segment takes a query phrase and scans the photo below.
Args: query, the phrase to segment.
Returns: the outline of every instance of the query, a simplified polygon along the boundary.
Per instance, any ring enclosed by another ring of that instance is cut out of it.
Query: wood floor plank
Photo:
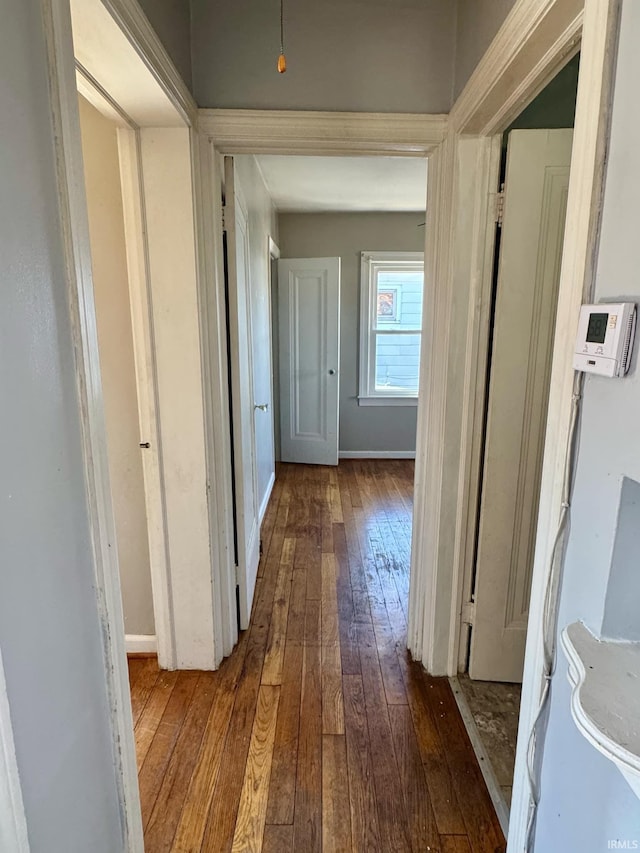
[[[382,849],[392,851],[407,851],[411,849],[407,829],[407,816],[404,801],[402,784],[396,758],[384,688],[372,629],[362,625],[359,629],[360,653],[367,722],[371,751],[375,758],[373,767],[378,817]]]
[[[445,748],[442,741],[431,710],[431,699],[425,690],[422,668],[409,660],[408,653],[404,652],[398,655],[405,681],[409,704],[421,756],[425,770],[430,797],[440,834],[447,835],[466,834],[466,829],[445,755]]]
[[[334,527],[334,554],[336,561],[336,590],[338,605],[339,629],[342,669],[343,674],[360,674],[360,664],[357,640],[357,634],[346,539],[343,523],[336,523]]]
[[[242,853],[246,851],[253,853],[261,853],[266,816],[268,792],[276,726],[280,687],[263,684],[259,690],[257,707],[253,726],[240,802],[232,846],[233,853]]]
[[[148,825],[156,799],[162,784],[182,725],[193,696],[198,678],[198,674],[194,672],[180,672],[164,712],[154,736],[139,774],[140,800],[144,827]]]
[[[282,550],[275,594],[275,599],[262,674],[262,684],[278,685],[281,683],[287,630],[287,625],[291,593],[295,539],[288,538],[283,540]]]
[[[145,850],[149,853],[164,853],[171,850],[184,803],[201,746],[206,725],[219,681],[218,673],[202,673],[198,678],[193,695],[159,791],[145,833]]]
[[[344,781],[347,777],[346,741],[344,736],[334,735],[324,735],[322,741],[322,853],[341,853],[352,850],[349,800],[344,791]]]
[[[274,596],[264,589],[254,611],[255,622],[249,635],[247,651],[235,696],[235,701],[222,756],[223,774],[219,774],[211,804],[202,845],[204,850],[230,850],[232,844],[248,756],[250,739],[257,703],[269,624],[262,616],[261,611]]]
[[[344,715],[342,691],[342,665],[340,647],[339,624],[337,594],[337,564],[334,554],[323,554],[322,559],[321,641],[322,645],[322,734],[344,735]]]
[[[133,692],[135,688],[142,668],[146,660],[140,658],[134,657],[128,654],[127,659],[129,682],[130,691],[132,695],[132,705],[133,703]]]
[[[408,705],[389,706],[390,721],[406,810],[409,835],[413,849],[424,850],[437,850],[439,836],[425,775],[418,747],[412,720]]]
[[[329,490],[328,495],[331,513],[331,517],[332,523],[343,523],[342,504],[338,480],[338,469],[332,467],[329,471]]]
[[[286,642],[302,642],[304,638],[305,627],[306,595],[307,576],[306,571],[294,568],[292,575],[292,583],[287,626]]]
[[[138,773],[140,773],[148,752],[174,688],[178,677],[178,672],[160,672],[152,691],[134,729]]]
[[[292,853],[293,849],[293,825],[266,825],[263,840],[262,853]]]
[[[454,835],[440,836],[440,843],[441,853],[472,853],[472,851],[466,836]]]
[[[450,686],[447,680],[431,678],[427,676],[425,682],[439,711],[435,716],[435,721],[443,741],[447,746],[445,754],[466,829],[466,833],[473,853],[502,853],[506,848],[505,840],[479,767]]]
[[[294,814],[299,731],[303,657],[303,648],[301,643],[287,642],[284,661],[273,757],[267,809],[267,824],[293,824]]]
[[[343,689],[345,704],[345,724],[347,751],[348,785],[351,821],[352,841],[354,850],[382,850],[379,831],[372,757],[367,724],[364,691],[361,676],[349,675],[343,677]]]
[[[215,789],[222,767],[223,750],[234,706],[237,686],[243,665],[249,636],[245,634],[231,657],[224,662],[220,670],[220,683],[213,702],[203,738],[202,745],[189,786],[176,832],[172,850],[176,853],[200,853],[208,816]]]
[[[321,669],[320,645],[305,645],[303,652],[302,692],[300,706],[300,721],[295,799],[294,824],[294,849],[311,853],[316,853],[322,849],[322,721],[320,677]]]
[[[156,656],[144,659],[134,659],[129,661],[130,684],[133,725],[136,726],[158,679],[160,672]]]
[[[342,685],[342,676],[340,668],[339,646],[322,647],[322,671],[321,675],[322,693],[322,733],[329,735],[344,735],[344,707]]]

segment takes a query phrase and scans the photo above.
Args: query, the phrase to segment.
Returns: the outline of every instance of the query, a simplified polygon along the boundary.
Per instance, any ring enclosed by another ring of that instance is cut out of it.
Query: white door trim
[[[139,133],[128,128],[118,128],[118,140],[130,299],[140,434],[151,446],[142,455],[143,471],[155,632],[159,666],[175,668],[175,641],[171,608],[169,549],[168,545],[157,393],[157,371],[150,296],[146,234],[147,230],[144,207]]]
[[[128,39],[133,48],[149,69],[173,106],[181,115],[186,125],[196,126],[198,110],[194,99],[169,56],[164,46],[143,12],[137,0],[101,0]]]
[[[29,853],[30,848],[27,831],[27,827],[14,743],[10,711],[1,652],[0,653],[0,849],[20,853]]]
[[[504,130],[580,48],[584,0],[517,0],[512,9],[453,106],[449,117],[451,127],[461,133],[488,136]]]
[[[340,153],[366,155],[426,156],[440,144],[445,136],[448,123],[446,115],[354,113],[301,111],[210,109],[199,109],[199,129],[210,137],[218,150],[225,154],[258,153],[325,155]]]
[[[210,530],[214,552],[213,571],[214,636],[216,645],[216,657],[221,658],[230,654],[238,638],[236,603],[236,572],[234,554],[234,533],[229,390],[226,321],[226,310],[222,223],[223,219],[221,163],[207,135],[199,131],[192,139],[196,149],[194,180],[196,195],[197,248],[199,263],[201,336],[202,341],[206,430]]]

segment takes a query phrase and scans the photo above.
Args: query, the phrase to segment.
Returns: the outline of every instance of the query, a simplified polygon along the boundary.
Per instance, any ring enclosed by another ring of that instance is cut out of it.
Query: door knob
[[[328,373],[330,374],[328,375],[335,375],[335,369],[329,369]]]
[[[267,411],[269,407],[269,403],[265,403],[261,404],[254,404],[254,409],[258,409],[265,412]]]

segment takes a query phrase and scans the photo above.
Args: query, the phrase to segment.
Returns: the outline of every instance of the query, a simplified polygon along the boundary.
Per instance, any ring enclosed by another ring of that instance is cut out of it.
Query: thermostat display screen
[[[605,340],[609,315],[608,313],[590,313],[589,318],[586,336],[586,341],[590,343],[603,344]]]

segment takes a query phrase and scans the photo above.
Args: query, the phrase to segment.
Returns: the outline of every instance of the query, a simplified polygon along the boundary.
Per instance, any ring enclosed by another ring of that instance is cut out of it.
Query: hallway
[[[132,659],[129,664],[146,851],[262,851],[270,853],[328,851],[439,851],[443,853],[497,853],[504,850],[504,839],[447,680],[431,678],[407,656],[406,639],[413,475],[413,461],[343,460],[337,468],[281,465],[262,529],[263,552],[250,628],[218,672],[159,672],[155,659]]]

